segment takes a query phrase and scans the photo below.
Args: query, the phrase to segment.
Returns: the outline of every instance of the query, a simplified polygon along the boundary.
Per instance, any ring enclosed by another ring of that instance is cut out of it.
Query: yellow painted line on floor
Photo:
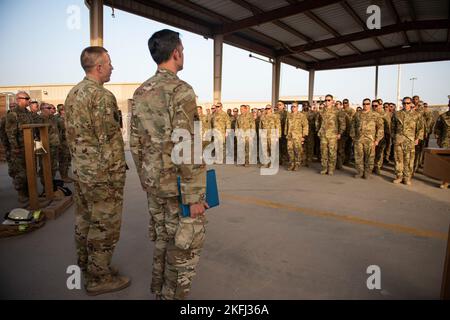
[[[389,230],[398,233],[402,233],[422,237],[446,240],[448,235],[445,233],[428,230],[423,230],[396,224],[390,224],[377,221],[369,220],[347,215],[342,215],[331,212],[316,210],[315,209],[298,207],[293,205],[280,203],[253,197],[239,196],[226,193],[221,194],[221,198],[242,203],[277,209],[282,209],[295,212],[298,212],[306,215],[331,219],[357,224],[366,225]]]

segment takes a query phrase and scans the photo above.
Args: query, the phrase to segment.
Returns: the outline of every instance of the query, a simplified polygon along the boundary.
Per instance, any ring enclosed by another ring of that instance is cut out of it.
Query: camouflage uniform
[[[387,135],[385,131],[385,140],[386,144],[384,158],[386,163],[389,163],[391,158],[391,153],[393,148],[392,146],[393,142],[392,125],[393,113],[391,112],[385,112],[385,116],[388,123],[389,133],[388,131]]]
[[[177,175],[181,180],[181,200],[183,204],[192,204],[204,201],[206,189],[206,174],[205,166],[201,164],[187,164],[175,165],[170,157],[174,146],[171,136],[174,129],[185,129],[191,133],[193,146],[194,120],[197,115],[195,94],[191,86],[179,79],[175,73],[164,69],[158,69],[155,75],[140,86],[134,93],[134,106],[132,110],[132,134],[130,138],[130,144],[142,183],[147,193],[150,218],[150,237],[155,244],[153,263],[151,291],[165,299],[184,299],[188,295],[204,242],[206,218],[202,215],[195,218],[188,217],[184,218],[180,215],[180,203],[177,185]],[[221,124],[221,118],[217,117],[218,123]],[[227,114],[223,113],[224,117],[228,118]]]
[[[75,213],[75,236],[78,258],[78,264],[83,270],[87,270],[89,276],[88,287],[111,281],[113,277],[110,267],[112,255],[120,236],[123,200],[123,190],[125,182],[126,169],[123,138],[120,128],[118,107],[114,95],[93,79],[86,77],[70,91],[65,102],[65,118],[66,136],[72,158],[72,162],[75,185],[74,197],[76,206]]]
[[[397,180],[402,178],[407,181],[412,177],[413,169],[415,154],[415,141],[423,138],[423,131],[422,124],[419,113],[413,110],[408,111],[404,110],[395,112],[392,122],[392,132],[394,139],[395,174],[396,173]]]
[[[316,136],[316,129],[315,125],[317,113],[313,111],[309,110],[306,114],[308,122],[308,134],[305,141],[304,146],[305,151],[304,154],[304,162],[307,167],[311,161],[312,163],[313,159]]]
[[[272,132],[276,132],[278,133],[278,137],[281,136],[281,128],[280,119],[277,115],[273,114],[269,115],[265,114],[261,116],[260,125],[260,129],[265,129],[268,131],[266,132],[267,138],[267,145],[266,149],[267,153],[267,158],[268,156],[269,158],[272,153],[271,138]],[[269,163],[265,166],[269,167],[271,163]],[[263,155],[265,153],[264,149],[263,151]],[[279,149],[276,151],[279,152]]]
[[[230,118],[227,114],[227,113],[222,110],[217,109],[213,116],[213,123],[214,127],[213,128],[219,131],[221,135],[222,136],[218,137],[219,140],[223,147],[223,160],[225,164],[226,158],[226,131],[227,129],[231,129],[231,122]]]
[[[417,145],[415,145],[415,154],[413,166],[413,175],[417,170],[422,159],[422,155],[424,148],[424,143],[425,145],[424,139],[427,134],[427,126],[424,111],[422,104],[419,104],[414,111],[415,112],[419,115],[418,119],[419,123],[419,125],[422,129],[423,133]]]
[[[236,124],[236,128],[242,130],[244,134],[246,132],[245,131],[249,130],[254,131],[252,130],[256,130],[256,126],[255,121],[252,114],[248,112],[245,113],[241,114],[240,114],[237,119]],[[245,141],[244,140],[245,159],[243,159],[245,164],[248,165],[250,160],[250,146],[253,142],[250,137],[245,136],[247,137],[244,137]],[[257,152],[257,150],[252,150],[252,152]],[[256,135],[252,138],[256,139]]]
[[[383,137],[384,133],[384,127],[382,119],[377,112],[371,111],[357,113],[353,119],[350,131],[350,135],[354,142],[355,165],[358,177],[364,176],[364,177],[368,178],[373,169],[375,153],[375,144],[379,142]]]
[[[337,169],[341,169],[344,163],[347,163],[349,160],[348,154],[346,152],[346,148],[349,138],[349,134],[352,118],[351,113],[347,110],[353,110],[351,109],[344,110],[342,108],[339,112],[339,117],[344,119],[345,123],[345,130],[338,141],[337,161],[336,166]]]
[[[58,152],[58,158],[59,164],[58,168],[60,173],[61,178],[67,178],[71,160],[70,152],[66,137],[66,130],[64,121],[64,117],[57,115],[56,119],[58,123],[59,135],[59,140],[60,142]]]
[[[19,127],[24,124],[29,124],[33,123],[31,112],[26,109],[22,109],[17,106],[6,115],[5,128],[11,152],[11,158],[9,171],[12,176],[15,189],[18,191],[19,195],[27,196],[28,191],[24,144],[23,130]]]
[[[340,116],[337,108],[331,107],[329,108],[324,108],[319,114],[316,121],[316,127],[318,130],[318,135],[320,139],[321,160],[322,168],[321,174],[329,173],[331,176],[334,172],[336,164],[338,134],[341,135],[345,132],[346,127],[345,118]]]
[[[309,133],[309,129],[308,120],[304,112],[298,112],[288,114],[285,124],[285,128],[284,131],[286,135],[287,141],[287,146],[289,158],[289,169],[294,170],[298,169],[301,165],[301,161],[303,157],[303,144],[304,140]]]
[[[390,129],[391,131],[391,120],[390,113],[386,112],[383,109],[379,114],[383,124],[384,137],[379,142],[375,149],[375,171],[378,172],[382,169],[384,160],[385,156],[384,158],[385,151],[388,145],[388,141],[390,140],[391,134]]]
[[[288,113],[286,110],[280,110],[276,109],[274,113],[275,116],[278,117],[281,128],[281,134],[279,139],[279,143],[280,157],[281,163],[283,163],[287,162],[289,158],[287,146],[287,139],[285,130]]]
[[[429,137],[432,132],[433,128],[433,121],[432,114],[430,110],[425,111],[425,108],[421,107],[418,112],[422,115],[422,124],[424,133],[423,134],[423,140],[419,141],[418,147],[416,150],[416,155],[414,163],[414,172],[416,172],[418,168],[423,166],[424,156],[424,151],[427,146],[428,148]]]
[[[50,125],[48,128],[48,133],[50,150],[46,150],[50,152],[51,174],[52,180],[55,178],[56,172],[58,169],[59,153],[58,153],[60,145],[60,139],[59,134],[60,130],[59,123],[57,119],[54,115],[50,115],[48,117],[40,116],[39,119],[40,123],[45,123]],[[42,185],[44,185],[44,181],[43,166],[42,155],[39,158],[39,175]]]
[[[434,134],[436,135],[437,139],[438,146],[441,148],[450,148],[450,111],[448,111],[439,116],[436,122],[434,129]]]
[[[12,179],[13,177],[11,159],[11,147],[9,143],[8,138],[6,131],[6,115],[0,119],[0,142],[2,143],[5,153],[5,159],[7,163],[8,167],[8,174]]]
[[[210,117],[204,114],[199,114],[198,116],[198,120],[200,120],[202,125],[202,136],[204,136],[205,132],[206,132],[211,129]]]
[[[348,131],[347,134],[345,138],[344,139],[346,140],[344,148],[344,155],[345,153],[343,164],[347,166],[352,159],[353,151],[353,141]],[[345,108],[343,109],[346,113],[350,120],[349,122],[349,126],[350,126],[354,116],[355,116],[356,112],[355,110],[349,107],[347,109]]]

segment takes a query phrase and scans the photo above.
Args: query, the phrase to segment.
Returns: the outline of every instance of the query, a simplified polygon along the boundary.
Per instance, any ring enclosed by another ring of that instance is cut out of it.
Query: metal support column
[[[273,58],[272,71],[272,98],[271,102],[274,107],[279,99],[280,80],[280,76],[281,62],[280,58],[275,58],[274,60]]]
[[[315,70],[310,70],[309,73],[309,78],[308,93],[308,97],[309,105],[312,106],[314,94],[314,88],[315,74]]]
[[[90,5],[88,4],[90,19],[90,42],[91,46],[103,46],[103,0],[91,0]]]
[[[214,53],[213,86],[213,102],[216,103],[221,101],[222,77],[222,67],[223,45],[223,35],[216,35],[214,38]]]

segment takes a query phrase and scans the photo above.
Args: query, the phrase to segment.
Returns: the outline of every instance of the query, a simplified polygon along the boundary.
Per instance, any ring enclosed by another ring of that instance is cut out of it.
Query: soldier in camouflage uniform
[[[177,77],[177,72],[183,68],[183,46],[178,33],[166,29],[153,34],[148,43],[151,54],[158,67],[156,74],[141,85],[134,93],[133,122],[133,134],[130,142],[133,149],[134,158],[147,194],[150,217],[150,237],[155,243],[151,289],[158,299],[170,300],[187,298],[204,243],[206,218],[204,212],[207,205],[205,201],[206,183],[206,169],[204,164],[175,164],[170,157],[174,146],[171,137],[174,129],[184,129],[192,135],[192,148],[194,143],[194,120],[197,116],[195,94],[191,86]],[[182,217],[180,210],[180,200],[177,185],[177,175],[181,179],[181,203],[190,206],[190,217]],[[216,119],[218,124],[222,121],[219,115]],[[224,117],[229,117],[223,112]]]
[[[419,167],[419,163],[421,162],[422,158],[422,154],[424,147],[424,139],[427,134],[427,128],[426,121],[424,113],[423,103],[420,99],[420,97],[416,95],[417,96],[413,96],[412,102],[413,101],[412,107],[413,111],[414,111],[419,114],[419,121],[423,131],[423,135],[421,139],[420,137],[418,144],[415,147],[415,154],[413,166],[413,171],[412,175],[413,177]]]
[[[395,173],[397,177],[392,181],[397,184],[403,181],[407,185],[411,185],[411,177],[413,172],[413,168],[415,155],[415,147],[423,136],[422,122],[420,119],[420,114],[411,109],[412,101],[410,97],[405,97],[402,102],[403,106],[402,110],[396,112],[392,120],[392,132],[394,140]]]
[[[4,149],[5,155],[5,159],[7,163],[8,167],[8,175],[12,178],[13,178],[13,174],[11,162],[11,148],[6,131],[6,118],[7,114],[0,119],[0,141],[2,144]],[[7,109],[7,113],[11,112]]]
[[[289,159],[289,163],[288,170],[295,171],[299,169],[301,165],[301,161],[303,157],[303,145],[305,140],[309,133],[309,129],[308,120],[305,113],[298,111],[298,103],[293,103],[291,107],[291,113],[288,114],[285,124],[285,131],[287,139],[287,144]]]
[[[287,112],[285,104],[281,101],[278,101],[276,107],[274,115],[278,117],[279,119],[280,124],[281,128],[281,135],[279,139],[280,160],[281,164],[288,162],[289,157],[287,147],[287,140],[285,131],[285,125],[287,117],[288,112]]]
[[[58,167],[60,174],[61,178],[64,182],[69,183],[74,182],[68,175],[71,159],[70,155],[70,151],[67,142],[65,125],[64,121],[65,115],[64,105],[60,103],[57,107],[58,113],[55,117],[58,123],[59,133],[59,140],[60,142],[58,152],[58,160],[59,164]]]
[[[255,133],[252,137],[244,136],[246,137],[241,137],[237,135],[237,140],[243,140],[244,144],[244,159],[240,159],[241,153],[238,154],[238,164],[242,162],[244,166],[249,166],[250,160],[250,145],[253,145],[253,139],[256,139],[256,126],[255,122],[254,117],[249,111],[249,107],[244,105],[241,109],[241,113],[238,117],[236,123],[236,129],[240,130],[244,133],[249,130]],[[252,148],[252,154],[258,151]]]
[[[227,129],[231,129],[231,120],[229,116],[222,109],[222,104],[223,103],[220,102],[216,103],[216,109],[213,115],[213,128],[217,130],[220,134],[218,138],[219,142],[219,144],[221,144],[223,148],[223,163],[225,163],[226,159],[226,144],[227,136],[226,131]]]
[[[271,143],[271,138],[272,132],[276,132],[280,138],[281,134],[281,125],[279,116],[278,116],[273,113],[271,105],[267,105],[265,108],[265,113],[261,116],[260,125],[260,129],[267,129],[266,136],[267,145],[266,149],[267,153],[266,157],[270,157],[272,154],[272,152],[279,152],[279,145],[278,149],[274,149]],[[266,164],[267,169],[271,166],[270,162]],[[262,150],[264,155],[265,151],[266,150]]]
[[[383,128],[384,136],[379,142],[375,149],[375,164],[373,170],[375,174],[379,175],[381,170],[383,166],[385,150],[387,146],[387,142],[390,138],[391,134],[390,132],[391,122],[391,118],[389,113],[383,110],[383,106],[376,101],[375,99],[372,103],[372,107],[373,111],[379,114],[383,123]]]
[[[434,133],[437,140],[437,143],[440,148],[450,149],[450,99],[448,104],[449,110],[439,116],[436,122],[434,129]],[[449,181],[443,181],[440,187],[445,190],[449,185]]]
[[[316,136],[315,127],[315,120],[317,113],[313,111],[309,105],[310,104],[305,104],[302,109],[302,112],[304,112],[306,117],[307,117],[308,123],[308,134],[303,145],[304,151],[304,163],[307,168],[309,164],[309,163],[313,161],[314,150],[315,144],[315,134]]]
[[[422,141],[422,145],[419,151],[419,155],[416,155],[415,166],[415,170],[416,172],[418,168],[423,168],[424,158],[424,154],[425,148],[427,148],[429,143],[429,139],[430,135],[433,131],[434,122],[433,120],[433,116],[431,112],[428,108],[428,104],[427,103],[423,103],[420,109],[423,117],[424,138]]]
[[[19,127],[24,124],[29,124],[33,123],[31,113],[27,108],[30,98],[26,92],[21,91],[16,94],[16,102],[17,106],[8,113],[7,112],[5,123],[5,129],[11,151],[10,166],[9,170],[12,175],[14,186],[18,193],[18,201],[24,203],[28,201],[28,190],[26,170],[23,130]]]
[[[344,119],[345,123],[345,130],[342,134],[340,139],[338,141],[337,159],[336,163],[336,167],[338,170],[342,169],[343,163],[347,160],[346,157],[345,149],[349,135],[350,126],[351,122],[351,119],[347,112],[343,109],[343,105],[341,101],[336,101],[335,105],[338,111],[338,117]]]
[[[55,116],[51,112],[53,105],[46,103],[42,103],[40,107],[41,113],[39,118],[39,122],[42,123],[49,124],[48,130],[48,134],[50,150],[46,150],[50,155],[51,170],[51,174],[52,180],[55,178],[56,172],[58,169],[59,155],[58,151],[60,146],[60,124]],[[44,185],[43,162],[41,157],[39,157],[39,175],[42,185]]]
[[[371,106],[370,99],[367,98],[363,100],[363,111],[356,114],[353,119],[350,130],[350,135],[354,142],[355,164],[357,172],[354,178],[360,178],[369,179],[371,173],[374,165],[375,149],[379,144],[384,135],[383,122],[379,114],[371,110]],[[373,100],[374,105],[378,103],[377,100]]]
[[[112,93],[103,87],[104,83],[109,81],[113,69],[109,55],[103,47],[88,47],[81,53],[81,64],[86,74],[85,78],[70,91],[64,104],[65,108],[65,118],[66,136],[71,154],[75,186],[74,197],[76,206],[75,211],[75,236],[78,259],[78,264],[85,274],[85,289],[90,296],[120,290],[130,285],[130,278],[118,274],[117,268],[111,267],[111,261],[114,249],[119,239],[122,216],[123,198],[126,170],[124,146],[119,120],[119,111],[116,99]]]
[[[343,138],[345,140],[344,149],[343,165],[349,165],[350,161],[352,160],[353,148],[353,141],[349,134],[349,129],[354,116],[356,112],[353,108],[350,107],[349,100],[347,99],[343,99],[343,110],[346,114],[347,118],[346,125],[346,129]]]
[[[211,129],[211,127],[210,118],[206,115],[203,113],[203,109],[202,106],[197,106],[198,120],[201,121],[202,127],[202,137],[204,136],[205,132],[206,132]]]
[[[336,166],[337,148],[338,141],[343,133],[345,132],[346,127],[345,118],[339,115],[338,111],[334,106],[332,95],[327,95],[325,99],[326,103],[323,110],[320,112],[316,121],[316,126],[320,140],[321,159],[322,169],[320,174],[325,175],[323,174],[333,175]]]

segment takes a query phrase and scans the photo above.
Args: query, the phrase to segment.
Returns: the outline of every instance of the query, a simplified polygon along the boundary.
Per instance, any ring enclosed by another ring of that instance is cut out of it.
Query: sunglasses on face
[[[325,101],[329,102],[333,100],[330,99],[326,99]]]
[[[363,103],[363,105],[370,105],[370,103]]]
[[[30,100],[30,98],[28,97],[18,97],[18,99]]]
[[[402,104],[405,104],[403,105],[407,104],[411,104],[411,102],[402,102]]]

